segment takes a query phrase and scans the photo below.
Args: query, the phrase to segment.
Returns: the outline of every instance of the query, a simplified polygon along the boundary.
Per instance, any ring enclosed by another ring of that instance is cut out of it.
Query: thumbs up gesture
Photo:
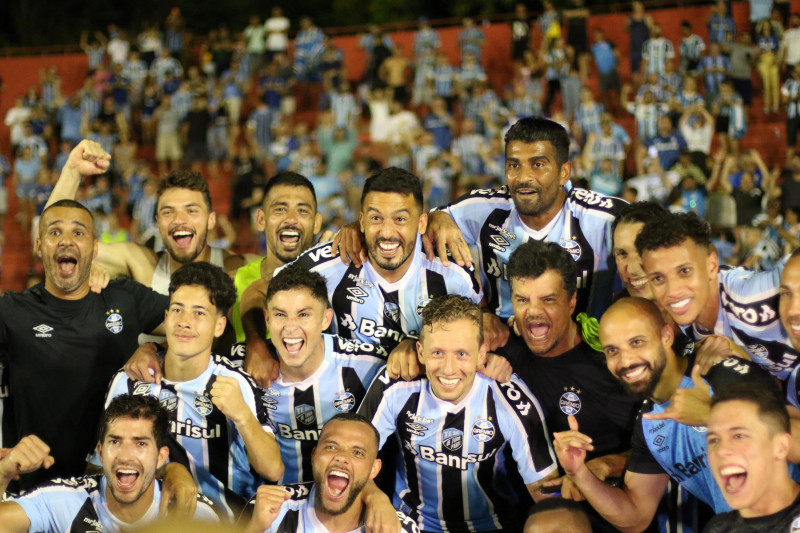
[[[673,394],[670,404],[663,413],[647,413],[642,416],[649,420],[662,420],[669,419],[685,425],[696,426],[703,426],[707,424],[710,412],[710,388],[701,375],[702,370],[700,365],[695,364],[692,370],[691,375],[695,387],[690,389],[680,388]]]

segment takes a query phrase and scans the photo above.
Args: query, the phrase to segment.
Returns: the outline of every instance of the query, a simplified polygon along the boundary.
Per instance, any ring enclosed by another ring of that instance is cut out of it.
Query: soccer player
[[[494,531],[502,528],[511,513],[498,513],[512,504],[505,497],[505,447],[509,446],[521,477],[531,495],[537,498],[540,482],[557,471],[541,409],[536,399],[517,377],[503,384],[477,374],[477,367],[485,358],[481,310],[476,304],[454,294],[433,299],[425,309],[417,348],[420,363],[425,366],[426,376],[410,381],[392,380],[382,371],[370,387],[358,413],[370,418],[379,431],[381,447],[391,438],[397,439],[401,450],[395,488],[395,506],[413,518],[422,531]]]
[[[781,274],[781,280],[779,288],[779,312],[781,323],[792,346],[796,351],[800,351],[800,252],[795,251],[787,261]],[[800,399],[798,383],[800,379],[800,365],[796,365],[786,381],[787,401],[795,407],[800,409]]]
[[[380,171],[366,181],[362,192],[359,222],[366,244],[369,261],[359,267],[347,265],[341,258],[334,256],[331,243],[320,244],[301,255],[294,264],[324,275],[335,319],[333,329],[341,337],[381,345],[380,355],[385,357],[400,344],[404,350],[413,350],[414,339],[420,332],[422,311],[431,299],[444,294],[460,294],[478,303],[481,298],[480,288],[470,270],[456,265],[445,266],[438,261],[427,259],[421,247],[419,235],[426,231],[427,215],[422,212],[423,196],[419,178],[404,170],[392,167]],[[262,303],[269,281],[260,280],[249,287],[242,302]],[[245,316],[250,309],[242,306],[244,320],[252,317]],[[260,299],[251,295],[262,295]]]
[[[591,320],[583,316],[578,324],[572,318],[576,300],[576,266],[569,253],[556,243],[534,242],[524,243],[514,251],[509,260],[508,270],[514,313],[515,328],[521,334],[511,336],[507,345],[496,352],[511,361],[513,369],[536,396],[542,408],[548,428],[555,432],[569,429],[568,416],[574,416],[593,441],[594,447],[588,458],[603,466],[609,477],[619,477],[623,473],[635,419],[642,401],[630,396],[602,362],[596,335],[588,333]]]
[[[599,333],[609,370],[633,393],[645,400],[632,440],[632,448],[622,488],[612,487],[600,481],[584,464],[586,453],[593,448],[590,438],[579,432],[579,426],[574,417],[570,419],[571,430],[555,434],[554,446],[561,466],[589,503],[611,524],[624,531],[641,531],[651,522],[670,477],[717,512],[728,511],[729,507],[715,482],[706,460],[705,435],[708,418],[708,404],[711,391],[733,382],[753,382],[775,388],[770,375],[753,363],[732,356],[713,366],[703,379],[693,357],[678,357],[672,349],[673,332],[654,303],[642,298],[623,298],[611,306],[601,319]]]
[[[89,291],[90,268],[98,246],[93,217],[85,207],[71,200],[63,200],[48,207],[42,214],[34,250],[44,263],[45,281],[23,292],[8,293],[0,301],[0,348],[5,354],[11,389],[14,395],[13,414],[19,435],[35,434],[50,445],[56,462],[51,473],[55,478],[83,474],[86,455],[93,447],[107,381],[136,349],[138,334],[150,332],[162,322],[168,302],[166,298],[139,284],[128,280],[116,280],[98,294]],[[94,162],[71,157],[65,168],[89,175],[105,171]],[[48,478],[47,473],[38,471],[21,476],[20,487],[28,488]]]
[[[654,297],[635,244],[636,237],[647,222],[656,221],[669,214],[663,206],[654,202],[637,202],[621,208],[618,216],[612,225],[613,239],[613,251],[618,273],[627,296],[637,296],[652,300]]]
[[[308,532],[327,531],[332,533],[347,532],[364,532],[370,521],[364,516],[365,508],[361,495],[365,487],[378,474],[382,462],[377,458],[379,437],[377,430],[366,418],[354,413],[338,413],[323,426],[318,445],[311,453],[314,484],[298,484],[285,487],[278,485],[262,485],[251,503],[254,508],[253,516],[247,526],[246,533]],[[419,533],[416,524],[398,510],[397,514],[404,532]]]
[[[757,273],[740,268],[720,267],[718,256],[711,243],[709,225],[695,214],[681,213],[645,224],[636,238],[635,244],[648,277],[648,282],[659,306],[667,311],[672,319],[696,340],[714,334],[727,337],[746,350],[754,361],[783,381],[798,362],[798,352],[793,348],[781,326],[776,307],[782,262],[774,269]]]
[[[105,268],[112,279],[123,275],[151,287],[162,295],[167,293],[171,273],[182,265],[195,261],[209,262],[230,271],[246,263],[244,257],[224,250],[210,247],[207,242],[208,233],[216,226],[216,214],[212,209],[210,194],[207,182],[199,173],[180,171],[168,174],[159,185],[156,213],[157,226],[167,253],[156,254],[153,250],[133,242],[109,243],[99,243],[96,262]],[[64,198],[75,199],[81,182],[81,175],[66,164],[48,201],[47,205]],[[83,158],[85,151],[89,150],[93,160],[100,162],[107,167],[110,162],[110,155],[92,141],[84,140],[73,149],[70,158]]]
[[[271,178],[265,186],[263,201],[256,214],[256,228],[264,233],[267,247],[266,255],[237,269],[233,278],[237,289],[237,302],[233,305],[231,320],[236,332],[236,339],[238,343],[246,340],[240,317],[240,302],[242,294],[249,285],[259,279],[270,279],[276,269],[294,260],[311,246],[315,235],[320,231],[323,216],[318,212],[314,186],[305,176],[292,172],[282,172]]]
[[[284,484],[311,481],[311,452],[316,445],[323,424],[338,413],[357,410],[371,382],[386,361],[377,355],[378,345],[345,339],[324,333],[330,325],[334,314],[328,302],[326,282],[323,276],[297,265],[290,265],[281,271],[271,280],[263,313],[272,336],[272,342],[280,362],[279,376],[266,391],[265,402],[270,411],[285,468],[280,482]]]
[[[207,263],[190,263],[180,268],[173,274],[169,289],[170,301],[165,321],[167,348],[163,366],[163,377],[159,383],[138,382],[130,378],[121,370],[112,378],[106,402],[121,394],[147,395],[158,398],[170,413],[170,431],[178,445],[172,455],[172,460],[189,466],[202,493],[232,515],[232,511],[248,500],[255,491],[258,483],[253,471],[271,481],[277,481],[283,473],[283,465],[261,391],[251,378],[227,359],[211,353],[212,342],[224,331],[227,313],[235,298],[235,287],[223,270]]]
[[[154,398],[125,395],[117,398],[106,409],[101,422],[97,451],[101,459],[103,472],[97,475],[56,479],[19,497],[0,504],[0,519],[3,531],[9,533],[34,531],[47,533],[103,531],[113,533],[156,520],[160,510],[166,509],[166,501],[159,482],[155,480],[156,472],[168,459],[169,451],[167,443],[169,439],[167,413]],[[53,457],[49,455],[49,447],[33,434],[22,439],[0,462],[0,492],[5,490],[10,480],[21,473],[42,467],[46,469],[53,464]],[[204,520],[219,520],[210,501],[198,495],[194,518]]]
[[[469,246],[476,246],[479,253],[481,284],[485,294],[486,317],[485,321],[491,349],[503,346],[509,331],[500,321],[513,315],[506,269],[509,256],[520,245],[529,240],[544,240],[557,243],[568,250],[578,265],[578,286],[577,309],[599,317],[611,301],[611,290],[615,280],[614,263],[609,261],[611,250],[611,223],[623,201],[583,189],[573,188],[569,183],[572,167],[568,159],[569,137],[563,127],[554,121],[530,116],[515,123],[505,135],[505,172],[507,185],[500,189],[475,189],[445,208],[430,212],[423,242],[431,258],[434,244],[442,261],[448,265],[447,249],[458,264],[472,264]],[[354,258],[357,254],[344,249],[342,253]]]
[[[707,433],[708,461],[716,480],[732,511],[718,515],[710,521],[705,531],[712,533],[751,531],[791,531],[800,514],[800,485],[789,476],[788,457],[792,442],[789,414],[781,398],[772,391],[745,384],[736,384],[721,388],[712,399]]]

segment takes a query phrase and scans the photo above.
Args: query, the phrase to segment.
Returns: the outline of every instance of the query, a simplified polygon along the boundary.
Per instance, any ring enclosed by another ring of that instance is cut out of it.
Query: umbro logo
[[[350,287],[346,289],[349,293],[355,297],[361,298],[365,297],[369,294],[368,293],[359,287]]]
[[[491,235],[490,237],[497,245],[502,246],[507,246],[510,244],[509,243],[506,239],[499,235]]]
[[[368,293],[360,287],[356,286],[357,287],[348,287],[346,292],[350,293],[345,297],[349,300],[360,304],[364,304],[364,298],[368,297]]]
[[[51,332],[55,329],[49,325],[43,324],[38,325],[32,328],[36,332],[35,337],[42,338],[48,338],[52,337]]]

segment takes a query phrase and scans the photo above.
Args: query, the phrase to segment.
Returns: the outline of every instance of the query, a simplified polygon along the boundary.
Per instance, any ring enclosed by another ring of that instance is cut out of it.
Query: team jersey
[[[44,533],[97,533],[101,531],[105,533],[114,533],[157,520],[161,496],[160,481],[154,481],[153,502],[141,519],[134,524],[122,522],[109,511],[106,499],[106,479],[104,475],[97,475],[55,479],[28,492],[12,500],[21,506],[31,523],[28,531]],[[212,502],[202,495],[198,495],[194,519],[208,521],[219,521]]]
[[[316,487],[311,483],[299,483],[283,487],[290,493],[290,498],[283,504],[279,513],[266,533],[315,533],[327,530],[317,516],[315,506]],[[400,511],[396,512],[401,525],[401,531],[408,533],[419,533],[419,530],[413,520]],[[349,533],[361,533],[366,531],[363,523],[356,529]],[[250,508],[255,505],[255,497],[247,504]]]
[[[714,479],[708,464],[706,438],[707,428],[703,426],[688,426],[672,420],[648,420],[640,417],[637,422],[632,440],[632,452],[627,465],[627,471],[644,474],[667,474],[695,496],[713,508],[716,513],[725,512],[731,510]],[[712,391],[728,383],[747,381],[759,382],[778,391],[769,374],[749,361],[730,356],[712,367],[704,377]],[[662,413],[671,405],[669,401],[662,404],[655,403],[648,399],[642,405],[642,413]],[[695,388],[691,376],[692,360],[680,383],[678,388]]]
[[[458,404],[437,399],[425,377],[409,381],[391,380],[383,370],[370,387],[358,412],[369,418],[379,431],[381,448],[394,433],[400,446],[395,488],[394,505],[416,521],[420,529],[433,532],[492,531],[502,528],[500,512],[505,514],[511,504],[507,494],[505,447],[509,445],[523,482],[527,485],[538,481],[556,470],[556,463],[541,409],[535,397],[516,376],[502,384],[477,374],[470,390]]]
[[[170,414],[170,431],[177,446],[170,446],[170,460],[181,463],[189,469],[196,481],[199,491],[229,513],[238,508],[254,494],[258,484],[257,476],[250,467],[243,439],[232,420],[228,419],[210,400],[210,390],[218,376],[232,377],[237,380],[245,402],[262,426],[269,434],[273,433],[266,404],[262,397],[262,391],[244,371],[234,366],[227,358],[212,353],[207,369],[191,381],[175,382],[163,378],[159,385],[131,380],[122,370],[112,378],[106,398],[106,407],[115,396],[124,394],[147,395],[157,398]],[[100,464],[96,454],[89,462]]]
[[[800,494],[789,506],[775,513],[769,515],[747,518],[743,518],[737,510],[715,516],[708,524],[705,533],[760,533],[764,532],[775,533],[794,533],[800,530]]]
[[[264,404],[270,411],[285,468],[281,484],[313,481],[311,471],[311,452],[316,445],[323,425],[336,414],[357,409],[364,397],[367,389],[378,372],[385,364],[385,360],[377,355],[379,345],[350,340],[323,333],[325,355],[322,364],[311,376],[301,382],[286,382],[281,374],[265,392],[263,398]],[[244,343],[232,348],[232,362],[236,364],[244,359]]]
[[[780,277],[785,260],[770,270],[756,273],[742,268],[721,267],[718,275],[719,289],[719,309],[716,323],[713,332],[703,331],[696,323],[686,332],[696,340],[711,334],[721,335],[732,339],[749,353],[752,361],[763,367],[779,379],[785,380],[798,362],[798,352],[794,350],[779,320],[778,307]]]
[[[384,357],[404,338],[418,336],[422,323],[422,310],[433,298],[447,294],[459,294],[476,303],[480,302],[482,295],[480,288],[471,270],[453,263],[446,267],[437,258],[433,261],[428,260],[421,248],[421,242],[417,238],[416,251],[412,253],[411,265],[401,279],[393,283],[386,282],[373,268],[369,261],[359,267],[344,264],[340,256],[333,256],[331,243],[321,244],[305,252],[293,263],[321,274],[326,280],[328,294],[334,313],[333,329],[337,335],[362,342],[372,342],[381,345],[380,355]]]
[[[619,208],[624,204],[622,200],[568,185],[565,202],[558,215],[542,230],[536,231],[529,228],[523,223],[506,186],[499,189],[475,189],[443,209],[453,217],[467,243],[477,246],[481,271],[481,282],[489,308],[502,319],[513,316],[507,272],[507,265],[511,253],[524,242],[531,240],[541,240],[558,243],[570,253],[578,267],[578,291],[576,311],[586,311],[599,318],[610,304],[616,272],[615,261],[611,258],[612,246],[611,225]]]

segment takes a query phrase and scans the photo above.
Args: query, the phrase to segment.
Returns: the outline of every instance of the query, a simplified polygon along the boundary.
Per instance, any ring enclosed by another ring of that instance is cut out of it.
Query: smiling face
[[[688,325],[697,321],[709,330],[715,322],[718,304],[716,289],[718,266],[717,252],[704,249],[688,238],[676,246],[647,251],[643,254],[642,261],[653,294],[660,307],[666,310],[678,325]]]
[[[39,223],[39,234],[35,243],[35,254],[42,259],[45,272],[45,289],[59,298],[70,299],[82,298],[88,291],[88,282],[91,270],[91,263],[97,252],[97,242],[94,236],[94,225],[90,214],[84,209],[58,206],[47,209],[43,214]]]
[[[655,299],[649,285],[647,276],[643,268],[641,259],[635,247],[635,239],[644,225],[640,222],[624,222],[617,225],[615,229],[613,238],[614,246],[614,256],[620,278],[629,294],[633,296],[638,296],[651,300]]]
[[[559,271],[547,270],[537,278],[511,278],[511,295],[515,321],[520,329],[526,344],[533,354],[543,357],[553,357],[562,354],[571,347],[570,331],[573,323],[571,316],[576,304],[576,295],[569,295],[563,285],[563,279]]]
[[[348,420],[334,420],[325,424],[316,447],[312,454],[312,470],[317,492],[314,509],[330,516],[340,515],[350,510],[354,503],[358,503],[355,509],[360,513],[361,507],[359,496],[366,483],[377,475],[380,469],[381,461],[377,459],[377,446],[371,428],[364,422]]]
[[[215,227],[216,218],[215,213],[210,212],[201,192],[180,188],[173,188],[163,191],[158,201],[156,221],[160,235],[171,258],[181,264],[186,264],[196,260],[205,249],[208,231]]]
[[[567,162],[559,166],[553,144],[549,141],[538,141],[530,143],[519,141],[510,141],[506,147],[506,158],[505,175],[510,193],[517,209],[522,216],[552,218],[561,207],[565,196],[563,187],[570,178],[571,165]]]
[[[168,447],[157,447],[153,432],[153,421],[148,419],[123,417],[115,419],[109,423],[104,440],[98,444],[98,450],[107,482],[106,496],[111,510],[116,511],[123,507],[140,504],[145,511],[152,501],[154,489],[153,482],[156,470],[162,466],[168,457]]]
[[[402,276],[410,265],[412,259],[411,255],[416,251],[417,233],[424,233],[427,223],[427,214],[421,213],[412,194],[404,194],[388,192],[370,192],[365,197],[359,219],[361,229],[365,237],[369,259],[377,271],[387,280],[394,281]]]
[[[436,397],[455,404],[462,400],[472,388],[478,365],[484,362],[486,354],[482,348],[479,338],[480,332],[478,324],[466,317],[450,322],[435,322],[430,326],[424,326],[417,344],[417,350],[420,363],[425,366],[427,378]]]
[[[667,364],[667,354],[672,344],[673,336],[670,326],[657,327],[652,318],[634,306],[620,305],[609,309],[602,317],[599,328],[599,334],[609,371],[622,382],[626,389],[632,394],[642,398],[650,397],[658,384]]]
[[[777,511],[768,508],[778,499],[775,494],[776,480],[786,476],[786,457],[791,439],[790,434],[779,432],[771,433],[770,428],[760,419],[757,406],[750,401],[734,400],[722,402],[712,408],[708,424],[707,442],[709,464],[715,479],[730,507],[740,512],[743,517],[763,516]]]
[[[795,349],[800,349],[800,258],[791,258],[786,264],[781,275],[781,280],[779,296],[779,313],[782,324],[792,344]]]
[[[263,231],[266,237],[268,254],[273,255],[285,264],[291,262],[312,245],[314,236],[319,231],[322,219],[321,214],[317,212],[314,198],[311,191],[305,187],[285,185],[276,185],[270,191],[263,203],[263,208],[258,210],[256,220],[259,231]]]
[[[313,297],[311,291],[306,288],[296,288],[278,292],[273,295],[267,305],[265,312],[266,323],[279,356],[282,375],[292,381],[299,381],[311,375],[322,363],[325,351],[322,333],[331,323],[333,312],[321,301]]]
[[[221,335],[225,329],[226,317],[220,316],[215,305],[210,302],[208,289],[198,285],[184,285],[177,288],[170,297],[170,304],[165,316],[165,328],[168,341],[168,356],[175,356],[185,359],[210,354],[212,344],[215,338]]]

